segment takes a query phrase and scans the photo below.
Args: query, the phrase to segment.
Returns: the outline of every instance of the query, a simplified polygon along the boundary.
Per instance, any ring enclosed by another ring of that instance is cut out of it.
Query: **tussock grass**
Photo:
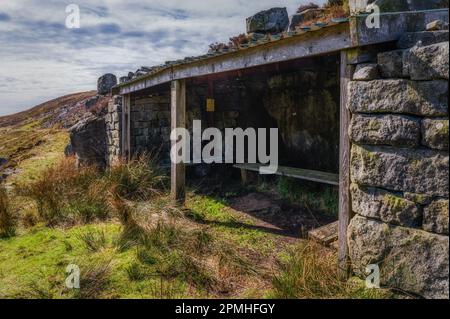
[[[15,235],[17,219],[11,208],[7,192],[3,184],[0,183],[0,237],[10,237]]]
[[[50,226],[65,222],[75,218],[86,219],[86,210],[93,212],[98,210],[99,200],[95,198],[96,189],[91,186],[99,177],[99,173],[96,169],[89,167],[81,168],[79,171],[76,167],[74,158],[63,159],[57,166],[47,169],[37,181],[23,184],[19,184],[16,188],[17,195],[30,198],[35,201],[39,217]],[[89,203],[93,206],[89,209]]]
[[[272,297],[282,299],[350,299],[367,298],[371,299],[386,298],[388,292],[383,290],[373,289],[366,289],[362,281],[355,280],[345,281],[341,280],[338,271],[337,257],[334,252],[322,250],[317,244],[311,243],[300,245],[291,249],[287,254],[284,259],[280,261],[278,270],[273,277],[273,288]]]
[[[156,169],[152,158],[144,155],[127,163],[120,162],[105,173],[92,166],[77,168],[74,158],[66,158],[57,165],[46,170],[42,174],[36,181],[18,184],[16,188],[16,195],[32,199],[36,205],[39,218],[49,226],[65,224],[89,223],[98,220],[105,220],[112,217],[111,211],[115,211],[120,220],[127,219],[126,207],[119,207],[123,203],[122,199],[129,200],[147,200],[161,193],[165,186],[165,177]],[[126,220],[125,224],[130,225]]]
[[[80,289],[76,291],[75,297],[81,299],[96,299],[100,298],[110,284],[111,266],[111,262],[100,261],[102,262],[93,262],[85,266],[80,269]]]
[[[113,188],[114,193],[123,198],[130,200],[147,200],[151,198],[162,194],[162,191],[166,189],[168,179],[158,167],[155,155],[145,154],[128,161],[130,162],[120,161],[111,168],[107,173],[105,177],[108,182],[113,185],[114,189]]]
[[[140,157],[129,163],[120,163],[105,172],[92,167],[76,168],[73,158],[66,159],[58,165],[45,171],[44,175],[36,180],[18,185],[14,195],[32,199],[36,207],[36,214],[30,211],[22,215],[24,225],[37,226],[22,235],[0,242],[0,296],[31,298],[94,298],[129,297],[133,298],[228,297],[266,297],[269,290],[275,298],[370,298],[378,296],[358,285],[338,281],[336,258],[320,249],[302,245],[288,250],[290,243],[279,244],[280,237],[252,227],[251,221],[231,213],[224,203],[205,196],[193,195],[188,201],[188,208],[182,209],[173,206],[166,191],[166,179],[154,166],[154,162],[147,157]],[[81,267],[81,290],[68,290],[64,285],[66,265],[74,263]],[[43,227],[36,218],[50,226],[74,226],[70,227]],[[274,264],[281,252],[283,257],[278,264]],[[0,203],[0,208],[10,206]],[[35,269],[43,269],[42,275]],[[1,272],[8,274],[2,279]]]
[[[121,211],[121,215],[126,217],[119,218],[124,229],[118,242],[118,249],[124,250],[136,248],[136,257],[133,263],[126,269],[129,279],[133,281],[141,281],[151,277],[162,278],[167,281],[179,281],[186,282],[197,290],[213,294],[229,290],[229,284],[236,278],[249,272],[251,268],[250,263],[230,243],[218,238],[204,225],[195,223],[185,217],[182,211],[170,205],[169,197],[160,197],[143,207],[141,212],[122,199],[116,198],[115,205],[117,211]]]
[[[83,242],[87,250],[91,252],[97,252],[106,247],[108,243],[105,232],[103,230],[99,231],[93,231],[85,233],[79,235],[79,239]]]

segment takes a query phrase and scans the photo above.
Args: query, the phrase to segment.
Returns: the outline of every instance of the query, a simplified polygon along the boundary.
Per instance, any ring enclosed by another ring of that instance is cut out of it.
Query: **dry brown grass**
[[[123,227],[123,232],[117,243],[119,249],[124,250],[135,248],[137,252],[136,261],[127,268],[128,278],[133,281],[139,281],[153,276],[162,277],[165,281],[180,280],[186,282],[196,290],[204,291],[209,295],[219,296],[233,291],[235,283],[241,281],[240,277],[253,271],[251,264],[236,248],[233,244],[216,237],[207,226],[193,222],[185,217],[182,211],[171,205],[169,196],[160,196],[154,198],[139,211],[132,203],[118,197],[114,202],[114,209],[119,216]]]
[[[310,242],[308,243],[303,243],[291,249],[285,259],[279,262],[279,268],[273,278],[273,297],[284,299],[351,299],[366,298],[373,299],[386,298],[389,294],[386,290],[366,289],[362,282],[353,280],[347,281],[340,279],[339,270],[336,253],[329,250],[325,250],[317,244]]]
[[[14,215],[10,206],[7,192],[3,184],[0,182],[0,237],[9,237],[14,235],[16,230],[16,224],[17,220],[15,215]]]
[[[80,219],[86,221],[92,220],[93,215],[101,215],[99,211],[106,207],[99,196],[101,193],[101,186],[96,182],[100,176],[99,171],[93,167],[85,167],[78,170],[74,158],[66,158],[57,165],[43,172],[41,177],[35,182],[16,185],[16,192],[18,196],[28,197],[35,201],[39,217],[50,226],[63,222],[70,222],[71,219]]]
[[[46,170],[36,181],[16,184],[16,192],[17,196],[29,198],[35,202],[37,208],[38,216],[50,226],[61,224],[89,223],[95,220],[104,220],[110,217],[118,217],[128,225],[126,207],[120,207],[125,200],[134,200],[139,201],[148,200],[153,197],[161,194],[165,187],[165,178],[156,167],[151,157],[144,155],[129,162],[120,162],[109,170],[104,172],[92,166],[77,168],[75,158],[65,158],[57,165]],[[113,211],[117,212],[114,216],[110,213]]]

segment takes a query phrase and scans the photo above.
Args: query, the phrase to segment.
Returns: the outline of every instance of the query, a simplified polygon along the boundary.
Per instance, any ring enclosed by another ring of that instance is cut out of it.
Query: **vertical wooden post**
[[[242,185],[244,185],[244,186],[248,184],[248,174],[246,169],[241,169],[240,172],[241,173],[241,177]]]
[[[126,160],[130,160],[131,154],[131,132],[130,125],[131,127],[130,110],[131,97],[130,94],[122,95],[122,153],[122,157],[126,159]]]
[[[184,80],[176,80],[171,82],[171,127],[172,131],[177,128],[186,128],[186,85]],[[177,165],[172,158],[171,169],[171,195],[173,202],[177,205],[183,205],[185,201],[185,164],[182,162]],[[177,141],[172,141],[172,146],[173,148]]]
[[[339,215],[338,238],[338,257],[340,272],[343,278],[348,278],[350,268],[348,252],[347,230],[351,217],[351,201],[349,189],[350,189],[350,142],[348,129],[350,124],[351,116],[348,106],[348,95],[347,90],[348,84],[351,79],[353,71],[353,66],[349,65],[347,51],[341,51],[340,62],[340,145],[339,174],[340,178],[339,193]]]

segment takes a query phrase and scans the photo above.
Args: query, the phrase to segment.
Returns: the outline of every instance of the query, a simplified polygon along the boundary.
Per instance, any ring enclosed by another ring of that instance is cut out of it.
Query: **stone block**
[[[442,200],[438,200],[434,201],[428,206],[424,210],[424,214],[423,229],[429,232],[433,232],[433,233],[449,235],[449,199]]]
[[[402,197],[400,193],[389,192],[384,190],[371,187],[364,188],[353,184],[351,187],[352,205],[353,213],[370,218],[376,219],[391,224],[417,228],[421,226],[422,216],[421,208],[415,203]]]
[[[422,145],[435,149],[444,150],[449,150],[449,119],[422,119]]]
[[[353,80],[358,81],[368,81],[378,79],[379,77],[378,65],[376,64],[358,64],[355,71],[353,76]]]
[[[437,31],[429,32],[426,31],[422,32],[414,32],[404,33],[400,38],[397,45],[400,49],[408,49],[413,47],[420,42],[422,46],[426,46],[447,41],[449,41],[449,31]]]
[[[360,185],[378,187],[390,190],[407,192],[426,195],[448,197],[449,193],[449,156],[443,152],[431,150],[419,149],[408,149],[388,147],[366,146],[360,146],[353,144],[351,152],[351,165],[350,163],[352,181]]]
[[[420,120],[413,117],[400,115],[354,115],[351,122],[350,131],[350,136],[351,140],[359,144],[382,145],[403,146],[414,147],[420,144],[421,131]]]
[[[449,79],[449,41],[424,47],[415,47],[409,50],[405,51],[403,58],[403,74],[411,77],[412,80],[420,80]]]
[[[436,20],[431,22],[426,25],[426,31],[433,31],[448,30],[449,28],[449,23],[441,20]]]
[[[421,230],[389,225],[357,215],[352,219],[348,229],[348,235],[349,253],[353,269],[356,274],[364,278],[366,277],[365,268],[374,264],[380,266],[380,280],[382,285],[393,287],[417,294],[426,298],[449,298],[449,237],[430,233]]]
[[[380,72],[382,77],[387,78],[403,78],[403,56],[404,50],[395,50],[393,51],[385,52],[378,54],[378,64]]]
[[[447,116],[448,112],[448,81],[443,80],[427,81],[422,82],[399,79],[397,80],[377,80],[365,82],[366,81],[351,81],[348,86],[349,108],[353,113],[398,113],[411,114],[425,116]]]

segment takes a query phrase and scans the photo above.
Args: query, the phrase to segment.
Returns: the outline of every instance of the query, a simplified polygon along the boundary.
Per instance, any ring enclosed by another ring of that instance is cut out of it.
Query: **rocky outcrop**
[[[391,225],[361,216],[356,216],[352,220],[348,229],[349,252],[354,270],[358,275],[366,276],[365,269],[368,265],[375,264],[380,267],[380,283],[385,286],[399,288],[429,298],[449,298],[449,237],[409,228]]]
[[[70,142],[77,159],[77,164],[80,166],[91,165],[95,165],[102,168],[106,166],[105,155],[107,152],[107,142],[105,121],[103,117],[100,117],[90,114],[71,128],[70,131]]]
[[[269,33],[273,34],[276,33],[280,33],[287,30],[289,23],[289,19],[288,14],[286,8],[273,8],[268,10],[260,12],[251,17],[247,18],[247,33]]]
[[[98,94],[103,95],[109,94],[114,86],[117,85],[117,79],[115,75],[113,74],[105,74],[98,79],[97,86],[97,90]]]

